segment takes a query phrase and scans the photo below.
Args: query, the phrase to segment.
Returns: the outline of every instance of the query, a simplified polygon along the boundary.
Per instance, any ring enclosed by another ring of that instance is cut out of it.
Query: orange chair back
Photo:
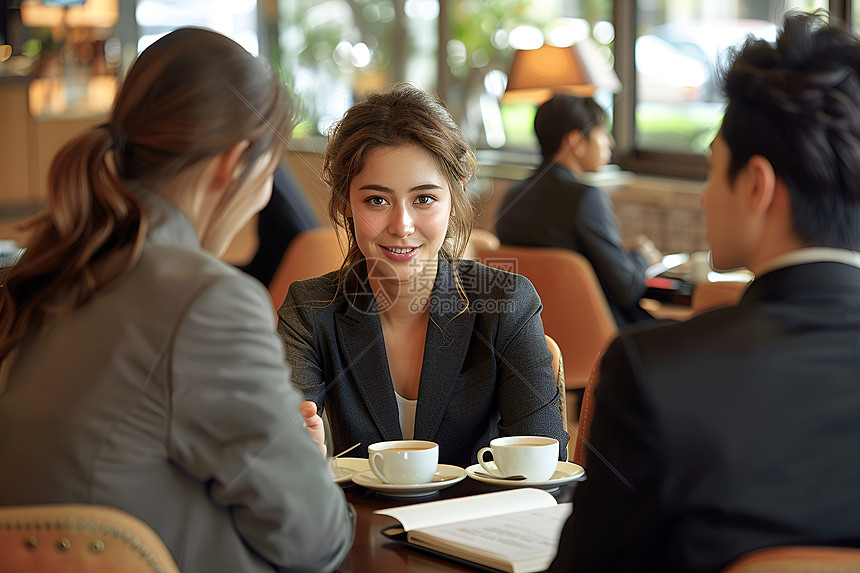
[[[276,311],[280,308],[293,281],[312,278],[340,268],[345,258],[345,248],[341,246],[336,230],[329,226],[325,226],[304,231],[295,236],[289,245],[268,288],[269,293]]]
[[[572,389],[585,387],[593,364],[597,356],[617,334],[617,328],[607,302],[591,265],[583,256],[571,250],[551,248],[503,246],[494,250],[482,250],[478,252],[478,260],[484,264],[523,275],[532,282],[543,303],[542,319],[545,332],[557,342],[564,357],[566,388]]]
[[[721,573],[807,573],[811,571],[818,573],[860,573],[860,549],[856,548],[804,546],[779,546],[752,551],[739,557],[722,570]]]
[[[0,507],[0,572],[39,573],[58,571],[73,573],[179,573],[179,569],[160,537],[143,521],[123,511],[112,507],[78,504],[56,504]]]

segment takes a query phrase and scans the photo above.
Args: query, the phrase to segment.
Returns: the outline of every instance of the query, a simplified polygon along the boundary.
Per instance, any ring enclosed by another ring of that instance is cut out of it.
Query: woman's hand
[[[325,432],[322,418],[317,413],[317,407],[314,401],[304,401],[300,406],[301,415],[303,416],[305,426],[313,439],[319,447],[324,457],[327,451],[325,443]]]
[[[656,264],[662,260],[663,255],[651,239],[643,235],[636,236],[632,250],[641,252],[646,260],[648,265]]]

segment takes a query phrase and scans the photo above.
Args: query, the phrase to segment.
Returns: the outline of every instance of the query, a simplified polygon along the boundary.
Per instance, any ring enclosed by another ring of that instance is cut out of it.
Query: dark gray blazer
[[[592,265],[619,326],[653,318],[637,303],[646,291],[644,280],[647,262],[643,254],[624,249],[610,200],[601,189],[579,182],[572,172],[561,166],[543,163],[531,177],[511,187],[500,206],[495,232],[504,245],[565,248],[581,253]]]
[[[682,323],[626,332],[607,349],[597,390],[591,444],[599,455],[588,452],[587,481],[576,486],[573,517],[565,528],[553,572],[663,572],[716,573],[737,556],[754,549],[781,544],[840,545],[860,546],[860,337],[860,268],[834,262],[818,262],[779,269],[756,278],[738,306],[716,310]]]
[[[139,262],[115,285],[96,296],[82,308],[58,318],[0,367],[0,505],[55,503],[89,503],[115,506],[138,516],[154,528],[165,541],[183,573],[300,571],[313,572],[331,571],[343,560],[352,543],[352,518],[340,487],[333,483],[328,467],[302,424],[299,409],[301,396],[290,384],[268,296],[259,283],[200,249],[191,223],[177,207],[163,203]]]
[[[458,267],[470,308],[462,313],[463,303],[455,285],[452,264],[441,256],[431,301],[431,312],[420,379],[414,438],[436,441],[440,447],[440,462],[464,466],[476,463],[477,451],[495,437],[511,435],[540,435],[558,438],[563,457],[568,439],[558,407],[558,394],[540,317],[541,303],[531,283],[523,277],[501,271],[467,260]],[[373,294],[368,290],[347,297],[337,297],[335,273],[293,283],[280,310],[278,330],[284,341],[287,359],[292,367],[294,384],[330,416],[335,451],[362,442],[355,455],[366,455],[367,446],[378,441],[402,439],[396,400],[388,368],[383,333]]]

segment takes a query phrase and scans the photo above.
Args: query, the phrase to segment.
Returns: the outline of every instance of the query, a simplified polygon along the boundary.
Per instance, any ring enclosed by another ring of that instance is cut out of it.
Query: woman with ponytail
[[[292,387],[264,287],[218,259],[235,235],[268,201],[274,170],[282,158],[294,122],[285,89],[266,66],[228,38],[204,29],[186,28],[169,33],[144,51],[128,73],[106,123],[73,139],[57,153],[50,168],[48,210],[30,223],[27,249],[0,286],[0,505],[72,502],[111,505],[141,517],[163,537],[182,571],[332,571],[351,546],[352,522],[346,500],[331,478],[320,450],[303,427],[299,395]]]

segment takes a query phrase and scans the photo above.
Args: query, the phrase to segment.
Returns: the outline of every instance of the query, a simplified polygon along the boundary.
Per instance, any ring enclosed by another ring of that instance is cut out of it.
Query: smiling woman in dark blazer
[[[279,313],[279,328],[296,384],[317,407],[326,407],[337,452],[360,441],[362,452],[373,442],[406,438],[432,440],[440,444],[440,462],[465,466],[476,462],[477,451],[495,437],[509,435],[541,435],[558,438],[563,458],[568,439],[558,407],[559,398],[540,316],[541,303],[532,285],[523,277],[460,259],[471,229],[472,211],[464,186],[474,173],[475,157],[444,105],[419,89],[402,83],[383,93],[372,93],[348,112],[330,136],[322,173],[331,190],[330,217],[345,233],[349,250],[341,270],[292,285]]]

